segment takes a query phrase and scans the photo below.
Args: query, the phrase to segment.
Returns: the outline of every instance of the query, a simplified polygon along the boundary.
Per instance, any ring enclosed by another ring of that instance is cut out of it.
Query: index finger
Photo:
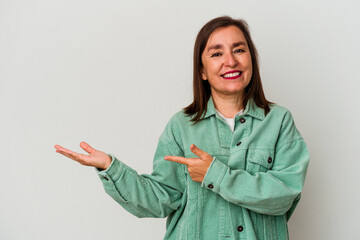
[[[168,161],[176,162],[181,164],[188,165],[188,159],[183,157],[175,156],[165,156],[164,159]]]

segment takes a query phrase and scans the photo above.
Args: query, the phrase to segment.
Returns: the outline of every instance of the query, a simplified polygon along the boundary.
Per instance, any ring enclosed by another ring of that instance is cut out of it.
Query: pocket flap
[[[248,156],[248,161],[252,162],[253,163],[258,164],[270,170],[273,165],[274,161],[274,150],[264,149],[258,150],[260,149],[249,149]]]

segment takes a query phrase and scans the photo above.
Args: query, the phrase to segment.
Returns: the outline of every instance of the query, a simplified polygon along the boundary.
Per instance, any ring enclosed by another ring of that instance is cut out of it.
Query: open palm
[[[85,142],[81,142],[80,147],[86,151],[89,155],[74,152],[63,147],[59,145],[55,145],[54,147],[58,153],[59,153],[69,158],[78,162],[83,165],[96,167],[97,168],[103,169],[107,169],[111,162],[111,157],[105,153],[101,151],[95,149]]]

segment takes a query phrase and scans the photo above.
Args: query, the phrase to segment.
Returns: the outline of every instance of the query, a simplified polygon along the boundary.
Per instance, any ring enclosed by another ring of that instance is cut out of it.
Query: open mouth
[[[237,71],[231,71],[226,73],[222,75],[221,76],[226,79],[235,79],[241,76],[242,75],[242,71],[235,70]]]

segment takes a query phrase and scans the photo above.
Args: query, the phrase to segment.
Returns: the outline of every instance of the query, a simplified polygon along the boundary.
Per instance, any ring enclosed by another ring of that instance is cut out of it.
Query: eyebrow
[[[224,46],[221,44],[217,44],[209,46],[210,47],[206,50],[209,51],[215,49],[220,49]],[[238,41],[240,42],[233,43],[232,47],[237,47],[241,45],[245,45],[247,44],[243,41]]]

